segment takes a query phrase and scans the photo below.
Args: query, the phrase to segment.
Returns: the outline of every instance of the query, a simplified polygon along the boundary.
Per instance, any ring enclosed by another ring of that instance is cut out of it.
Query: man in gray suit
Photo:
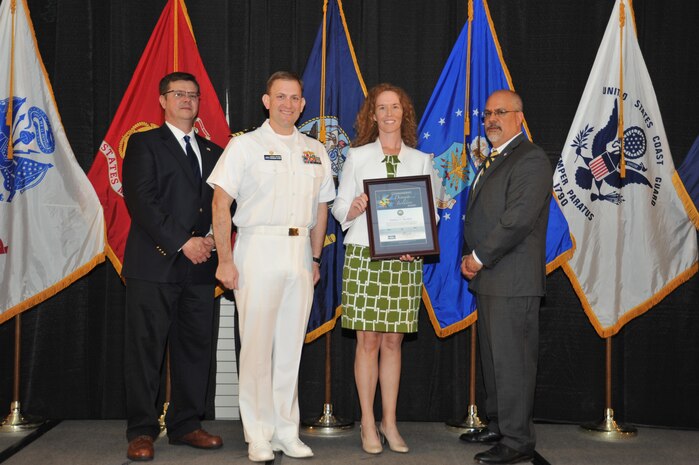
[[[522,100],[515,92],[499,89],[488,98],[484,114],[485,131],[493,147],[490,155],[482,164],[470,193],[464,232],[464,245],[461,271],[470,282],[469,287],[477,296],[479,346],[487,397],[485,410],[489,420],[488,429],[477,433],[466,433],[460,437],[465,442],[495,444],[490,450],[476,454],[474,458],[480,464],[508,464],[532,460],[535,444],[535,435],[532,421],[538,350],[538,321],[540,301],[545,292],[545,243],[552,184],[552,170],[550,162],[542,149],[528,141],[521,131],[523,121]]]

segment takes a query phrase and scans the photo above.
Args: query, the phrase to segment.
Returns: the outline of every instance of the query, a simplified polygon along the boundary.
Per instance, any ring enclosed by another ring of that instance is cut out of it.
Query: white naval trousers
[[[239,369],[239,404],[246,442],[280,440],[298,437],[299,431],[298,378],[300,359],[313,297],[312,254],[308,230],[302,229],[299,236],[288,236],[288,228],[261,227],[257,228],[239,228],[234,251],[234,262],[239,273],[238,289],[234,292],[238,310],[241,345]]]

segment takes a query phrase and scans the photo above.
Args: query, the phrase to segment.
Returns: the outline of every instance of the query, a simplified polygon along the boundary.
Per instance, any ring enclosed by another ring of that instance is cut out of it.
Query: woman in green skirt
[[[387,441],[390,449],[396,452],[408,452],[408,447],[398,431],[396,421],[396,408],[401,368],[401,344],[405,333],[416,332],[422,285],[422,260],[405,254],[398,259],[370,260],[366,210],[369,197],[364,193],[363,180],[368,179],[433,174],[432,156],[414,149],[417,143],[415,110],[404,89],[388,84],[379,84],[371,89],[357,116],[355,126],[357,134],[343,166],[338,193],[331,211],[346,232],[344,242],[346,249],[343,273],[342,308],[342,327],[356,330],[357,340],[354,369],[357,389],[362,413],[360,431],[363,449],[370,454],[381,453],[383,438]],[[377,429],[373,412],[377,382],[381,383],[382,419]]]

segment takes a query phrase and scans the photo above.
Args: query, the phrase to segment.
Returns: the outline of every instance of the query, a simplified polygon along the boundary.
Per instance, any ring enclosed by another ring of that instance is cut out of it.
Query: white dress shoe
[[[282,451],[287,456],[295,458],[302,458],[311,457],[314,455],[312,450],[298,438],[293,438],[286,440],[273,440],[271,444],[274,451]]]
[[[257,441],[249,443],[248,449],[248,456],[250,461],[257,462],[263,462],[270,461],[275,459],[274,453],[272,447],[270,443],[266,441]]]

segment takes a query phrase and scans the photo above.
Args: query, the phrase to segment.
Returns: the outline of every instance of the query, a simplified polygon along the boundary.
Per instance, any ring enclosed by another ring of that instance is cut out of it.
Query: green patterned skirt
[[[343,270],[342,309],[342,328],[367,331],[411,333],[417,331],[418,319],[423,282],[422,259],[411,262],[403,262],[397,259],[371,261],[368,247],[347,244]]]

